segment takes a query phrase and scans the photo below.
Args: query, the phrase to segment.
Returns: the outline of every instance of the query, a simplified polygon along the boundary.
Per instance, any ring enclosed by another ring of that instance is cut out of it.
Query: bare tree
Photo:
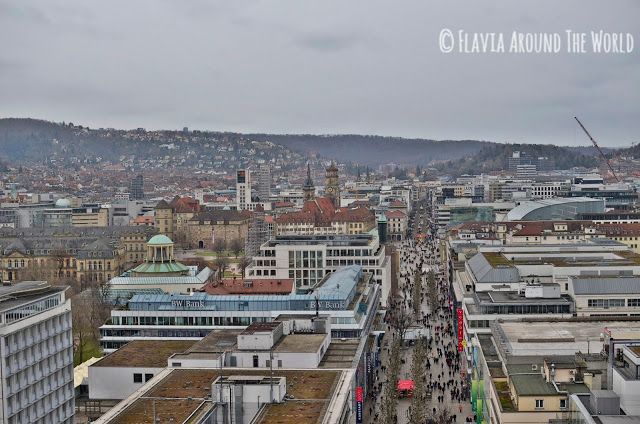
[[[391,322],[392,327],[396,330],[400,342],[402,345],[404,338],[407,329],[411,323],[411,316],[404,307],[401,305],[394,310]]]
[[[242,242],[239,238],[235,238],[230,241],[230,242],[228,247],[230,251],[234,253],[235,258],[238,258],[239,255],[242,251],[244,247]]]
[[[388,370],[384,396],[382,401],[381,422],[384,424],[393,424],[396,420],[398,395],[397,389],[400,369],[400,360],[401,356],[400,347],[400,340],[397,339],[393,341],[389,357],[389,366]]]
[[[435,312],[439,308],[438,301],[438,289],[435,277],[435,274],[432,269],[428,274],[427,279],[427,295],[431,312]]]
[[[412,362],[412,374],[415,385],[411,402],[411,406],[409,420],[410,424],[422,424],[425,422],[427,414],[426,404],[425,375],[426,369],[425,362],[427,358],[426,339],[420,338],[414,348]]]
[[[218,257],[215,262],[216,268],[218,269],[219,275],[219,279],[223,279],[224,277],[224,273],[227,268],[229,264],[228,260],[226,258],[222,257]]]
[[[414,276],[414,283],[412,292],[412,303],[414,315],[415,319],[419,318],[421,310],[422,285],[422,277],[420,269],[417,269]]]
[[[447,407],[443,407],[442,409],[438,410],[437,409],[435,415],[432,411],[430,414],[430,418],[429,418],[431,422],[440,424],[441,423],[450,423],[452,420],[452,415],[450,411]]]
[[[216,252],[217,256],[220,257],[225,252],[226,248],[226,242],[224,239],[216,238],[216,239],[213,244],[213,251]]]
[[[245,271],[247,267],[251,264],[252,260],[250,257],[244,256],[239,259],[238,266],[240,269],[242,274],[242,278],[246,277],[245,276]]]

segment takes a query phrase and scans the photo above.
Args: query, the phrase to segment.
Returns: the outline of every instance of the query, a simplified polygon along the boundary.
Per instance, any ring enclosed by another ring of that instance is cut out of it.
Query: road
[[[438,296],[435,311],[430,307],[427,294],[427,283],[426,274],[422,274],[422,297],[417,300],[420,304],[421,317],[416,324],[430,329],[432,337],[428,351],[428,368],[424,377],[428,386],[432,387],[432,396],[427,402],[426,409],[431,420],[426,422],[443,422],[442,411],[448,411],[448,422],[463,423],[473,419],[466,383],[460,373],[464,359],[457,351],[457,339],[451,310],[449,306],[447,281],[439,262],[438,243],[434,242],[433,231],[429,214],[429,207],[419,210],[410,226],[410,234],[428,233],[426,240],[418,242],[411,238],[399,243],[400,255],[399,295],[396,299],[396,308],[404,308],[408,313],[413,314],[411,294],[414,277],[417,269],[427,266],[435,271]],[[387,377],[383,370],[388,370],[390,342],[399,335],[391,326],[387,326],[382,352],[382,368],[377,372],[380,389],[374,401],[370,401],[365,407],[365,423],[379,423],[381,414],[381,398],[384,394],[384,385]],[[414,347],[408,346],[402,348],[401,368],[398,379],[414,379],[411,370],[411,363]],[[398,423],[409,423],[410,398],[398,400],[396,415]]]

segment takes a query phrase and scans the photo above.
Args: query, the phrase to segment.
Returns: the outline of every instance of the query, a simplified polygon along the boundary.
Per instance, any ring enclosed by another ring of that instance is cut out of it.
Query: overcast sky
[[[180,128],[279,133],[357,133],[445,139],[478,139],[506,142],[550,143],[572,145],[589,143],[571,118],[577,114],[598,141],[605,146],[627,145],[640,141],[640,1],[535,0],[526,2],[512,1],[452,1],[408,0],[174,1],[0,0],[0,117],[33,117],[100,127],[172,129]],[[443,28],[476,32],[551,32],[603,30],[632,33],[635,39],[634,52],[626,55],[568,54],[442,54],[437,39]]]

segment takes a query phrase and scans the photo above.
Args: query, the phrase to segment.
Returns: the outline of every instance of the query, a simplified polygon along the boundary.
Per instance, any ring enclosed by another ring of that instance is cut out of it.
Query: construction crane
[[[620,181],[613,169],[608,159],[603,152],[595,140],[581,122],[578,118],[574,116],[574,118],[585,133],[591,141],[593,145],[597,150],[604,161],[608,167],[611,173],[617,182],[621,182]]]

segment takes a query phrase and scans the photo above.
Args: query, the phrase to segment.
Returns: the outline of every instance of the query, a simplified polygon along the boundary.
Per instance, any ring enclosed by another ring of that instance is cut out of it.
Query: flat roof
[[[291,334],[283,337],[274,347],[274,352],[291,352],[306,353],[317,352],[328,334]]]
[[[221,281],[212,281],[203,286],[202,290],[209,294],[223,295],[228,294],[288,294],[292,293],[294,286],[294,279],[225,279]]]
[[[476,292],[475,294],[482,305],[491,304],[491,305],[530,304],[543,304],[548,305],[553,304],[557,304],[561,305],[566,304],[572,304],[571,298],[567,295],[563,295],[557,298],[529,298],[517,292],[509,291],[491,291],[489,292]]]
[[[359,340],[355,339],[348,339],[344,340],[336,339],[332,339],[332,340],[319,365],[319,368],[348,368],[352,366],[359,344]]]
[[[49,283],[45,281],[27,281],[9,285],[0,285],[0,312],[12,309],[22,305],[39,299],[47,296],[66,291],[69,286],[53,286]]]
[[[138,398],[129,404],[121,406],[125,408],[109,420],[120,424],[153,424],[153,414],[162,422],[187,422],[191,415],[206,407],[210,408],[214,406],[208,397],[211,393],[212,384],[218,376],[270,376],[270,370],[240,369],[171,369],[166,376],[159,380]],[[319,422],[326,412],[330,401],[337,387],[337,383],[342,371],[330,370],[273,370],[273,377],[286,377],[287,393],[295,398],[279,404],[268,405],[264,414],[258,422],[262,424],[294,424]]]
[[[249,335],[257,333],[268,332],[272,332],[282,325],[282,322],[276,321],[272,321],[270,322],[256,322],[252,323],[244,329],[241,333],[243,335]]]
[[[94,367],[124,367],[131,368],[135,367],[146,368],[162,368],[166,367],[168,358],[175,353],[180,353],[185,351],[191,347],[196,341],[190,340],[133,340],[114,352],[110,353],[99,361],[91,365]]]
[[[524,319],[517,321],[498,321],[497,326],[500,333],[500,344],[507,355],[526,356],[571,355],[578,351],[585,352],[601,351],[602,345],[602,334],[609,330],[617,336],[619,330],[623,330],[630,337],[636,338],[640,337],[639,319],[611,320],[573,318],[569,319],[544,320]]]
[[[542,374],[539,373],[535,374],[518,374],[510,375],[509,379],[518,396],[555,395],[559,393],[557,392],[551,383],[546,382]]]

